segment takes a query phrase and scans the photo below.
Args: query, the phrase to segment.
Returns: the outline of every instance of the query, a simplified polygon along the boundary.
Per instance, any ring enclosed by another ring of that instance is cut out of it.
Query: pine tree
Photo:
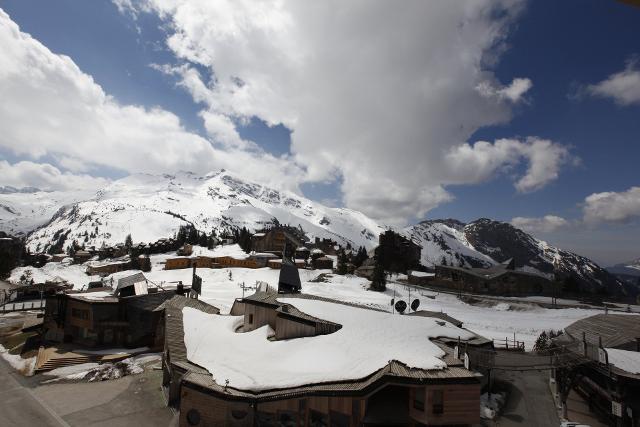
[[[344,251],[344,250],[341,249],[338,255],[338,259],[337,272],[338,274],[343,275],[347,274],[347,257]]]
[[[133,246],[133,242],[132,239],[131,234],[128,234],[125,239],[124,246],[128,249],[129,249]]]
[[[382,292],[386,290],[386,275],[384,269],[384,267],[377,257],[375,257],[375,261],[373,273],[372,277],[371,290],[378,291]]]
[[[541,351],[546,350],[549,346],[548,337],[545,331],[542,331],[542,332],[537,339],[533,347],[534,351]]]

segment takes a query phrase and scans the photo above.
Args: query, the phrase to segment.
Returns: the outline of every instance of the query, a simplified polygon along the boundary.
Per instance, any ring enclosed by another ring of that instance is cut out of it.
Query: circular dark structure
[[[195,409],[191,409],[187,412],[186,416],[188,424],[194,426],[198,425],[200,423],[201,417],[199,411]]]
[[[414,299],[411,304],[411,309],[414,311],[416,311],[420,305],[420,300],[418,299]]]
[[[400,300],[395,303],[395,307],[396,311],[402,314],[406,309],[407,307],[407,303],[401,300]]]

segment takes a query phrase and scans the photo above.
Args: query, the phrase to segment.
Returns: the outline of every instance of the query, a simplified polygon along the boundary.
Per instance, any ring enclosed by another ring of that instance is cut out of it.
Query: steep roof
[[[136,283],[144,281],[147,281],[146,277],[141,273],[135,273],[135,274],[125,277],[119,279],[117,286],[114,293],[118,293],[122,289],[127,287],[132,286]]]
[[[601,336],[603,346],[613,348],[628,345],[635,343],[637,338],[640,338],[640,317],[636,315],[612,314],[600,314],[579,320],[565,328],[565,332],[573,337],[574,339],[581,340],[584,331],[587,342],[598,345]]]

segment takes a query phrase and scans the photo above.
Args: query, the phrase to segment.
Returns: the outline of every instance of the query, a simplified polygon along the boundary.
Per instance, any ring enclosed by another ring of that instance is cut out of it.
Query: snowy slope
[[[85,191],[75,191],[71,192],[59,191],[46,192],[31,188],[19,190],[8,187],[0,187],[0,230],[12,235],[26,234],[32,230],[45,224],[61,206],[71,204],[90,197],[93,193]]]
[[[627,262],[618,264],[607,268],[607,270],[613,274],[625,275],[630,276],[636,277],[640,277],[640,258]]]
[[[476,250],[466,237],[464,233],[465,224],[453,219],[446,220],[434,220],[424,221],[405,230],[405,234],[415,242],[422,246],[421,260],[423,265],[431,267],[435,265],[443,264],[470,267],[487,267],[497,263],[491,257]]]
[[[88,246],[97,246],[123,242],[127,234],[131,234],[134,242],[150,242],[173,235],[182,224],[191,223],[201,231],[221,230],[232,227],[246,227],[251,230],[261,229],[275,217],[280,223],[302,227],[310,238],[319,237],[332,238],[340,243],[371,248],[377,243],[377,237],[383,229],[375,222],[359,212],[342,208],[329,208],[293,193],[275,190],[255,183],[249,183],[227,172],[222,171],[201,176],[185,172],[174,175],[157,175],[135,174],[114,182],[91,198],[79,203],[61,208],[48,224],[30,235],[27,242],[28,248],[33,251],[42,251],[53,242],[56,234],[69,232],[65,244],[69,245],[74,239]]]
[[[517,269],[543,275],[553,280],[554,274],[562,277],[571,276],[594,291],[604,287],[614,294],[624,293],[622,285],[616,278],[588,258],[554,247],[507,223],[482,218],[467,224],[452,219],[424,221],[404,230],[404,234],[423,247],[422,256],[422,263],[427,266],[440,265],[444,260],[449,265],[469,267],[487,267],[513,258]]]

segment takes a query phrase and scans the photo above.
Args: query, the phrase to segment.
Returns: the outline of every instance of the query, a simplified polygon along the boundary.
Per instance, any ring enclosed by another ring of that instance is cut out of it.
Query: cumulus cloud
[[[611,75],[599,83],[587,86],[586,90],[589,95],[612,99],[619,105],[624,106],[628,106],[636,104],[640,104],[640,69],[638,69],[638,60],[635,58],[628,62],[624,70],[620,72]]]
[[[537,190],[558,178],[561,167],[572,158],[567,147],[551,141],[537,138],[529,138],[523,141],[515,139],[501,139],[494,142],[479,141],[472,145],[467,143],[453,147],[445,157],[447,169],[448,183],[471,183],[484,181],[494,176],[497,172],[512,169],[523,161],[528,164],[525,173],[513,184],[519,192],[525,193]]]
[[[623,222],[639,218],[640,216],[640,187],[632,187],[624,192],[604,192],[592,194],[585,198],[585,202],[583,207],[584,219],[586,223],[593,224],[605,222]]]
[[[89,172],[98,166],[106,166],[128,172],[144,172],[159,173],[186,170],[202,173],[223,168],[239,173],[245,177],[283,188],[297,190],[305,172],[291,159],[274,157],[241,140],[226,116],[208,117],[205,121],[214,138],[210,140],[185,130],[176,115],[163,109],[121,104],[107,94],[67,56],[55,54],[29,35],[22,32],[4,11],[0,10],[0,91],[2,98],[0,105],[0,146],[18,156],[36,160],[48,155],[58,160],[60,166],[74,172]]]
[[[545,143],[521,142],[504,159],[507,163],[491,162],[490,167],[474,164],[485,169],[469,173],[468,168],[456,168],[458,175],[452,173],[445,159],[481,127],[509,122],[514,105],[523,102],[533,83],[527,77],[518,77],[507,83],[500,83],[490,69],[504,50],[509,28],[518,16],[524,2],[517,0],[483,0],[471,2],[404,2],[402,7],[383,1],[355,2],[329,1],[320,2],[268,1],[140,0],[141,8],[154,11],[164,20],[169,31],[166,42],[177,58],[177,64],[155,66],[179,77],[179,82],[204,108],[202,115],[211,136],[232,130],[228,125],[257,116],[270,125],[283,124],[292,130],[292,156],[306,171],[305,181],[339,180],[346,205],[383,220],[423,216],[429,209],[451,199],[445,187],[452,183],[474,184],[487,179],[487,170],[497,172],[506,166],[516,167],[523,159],[530,166],[515,186],[520,192],[534,191],[554,179],[566,157],[560,144],[546,143],[561,159],[546,159],[539,149]],[[195,69],[205,66],[212,78],[205,77]],[[223,121],[220,116],[228,116],[231,122]]]
[[[543,217],[514,217],[511,221],[512,225],[525,231],[531,233],[550,233],[566,227],[570,224],[567,220],[561,217],[553,215],[547,215]]]
[[[75,174],[68,172],[63,172],[53,165],[45,163],[36,163],[28,161],[23,161],[12,164],[0,159],[0,173],[2,185],[17,187],[35,187],[44,191],[63,190],[96,190],[110,183],[107,179],[92,176],[84,174]]]

